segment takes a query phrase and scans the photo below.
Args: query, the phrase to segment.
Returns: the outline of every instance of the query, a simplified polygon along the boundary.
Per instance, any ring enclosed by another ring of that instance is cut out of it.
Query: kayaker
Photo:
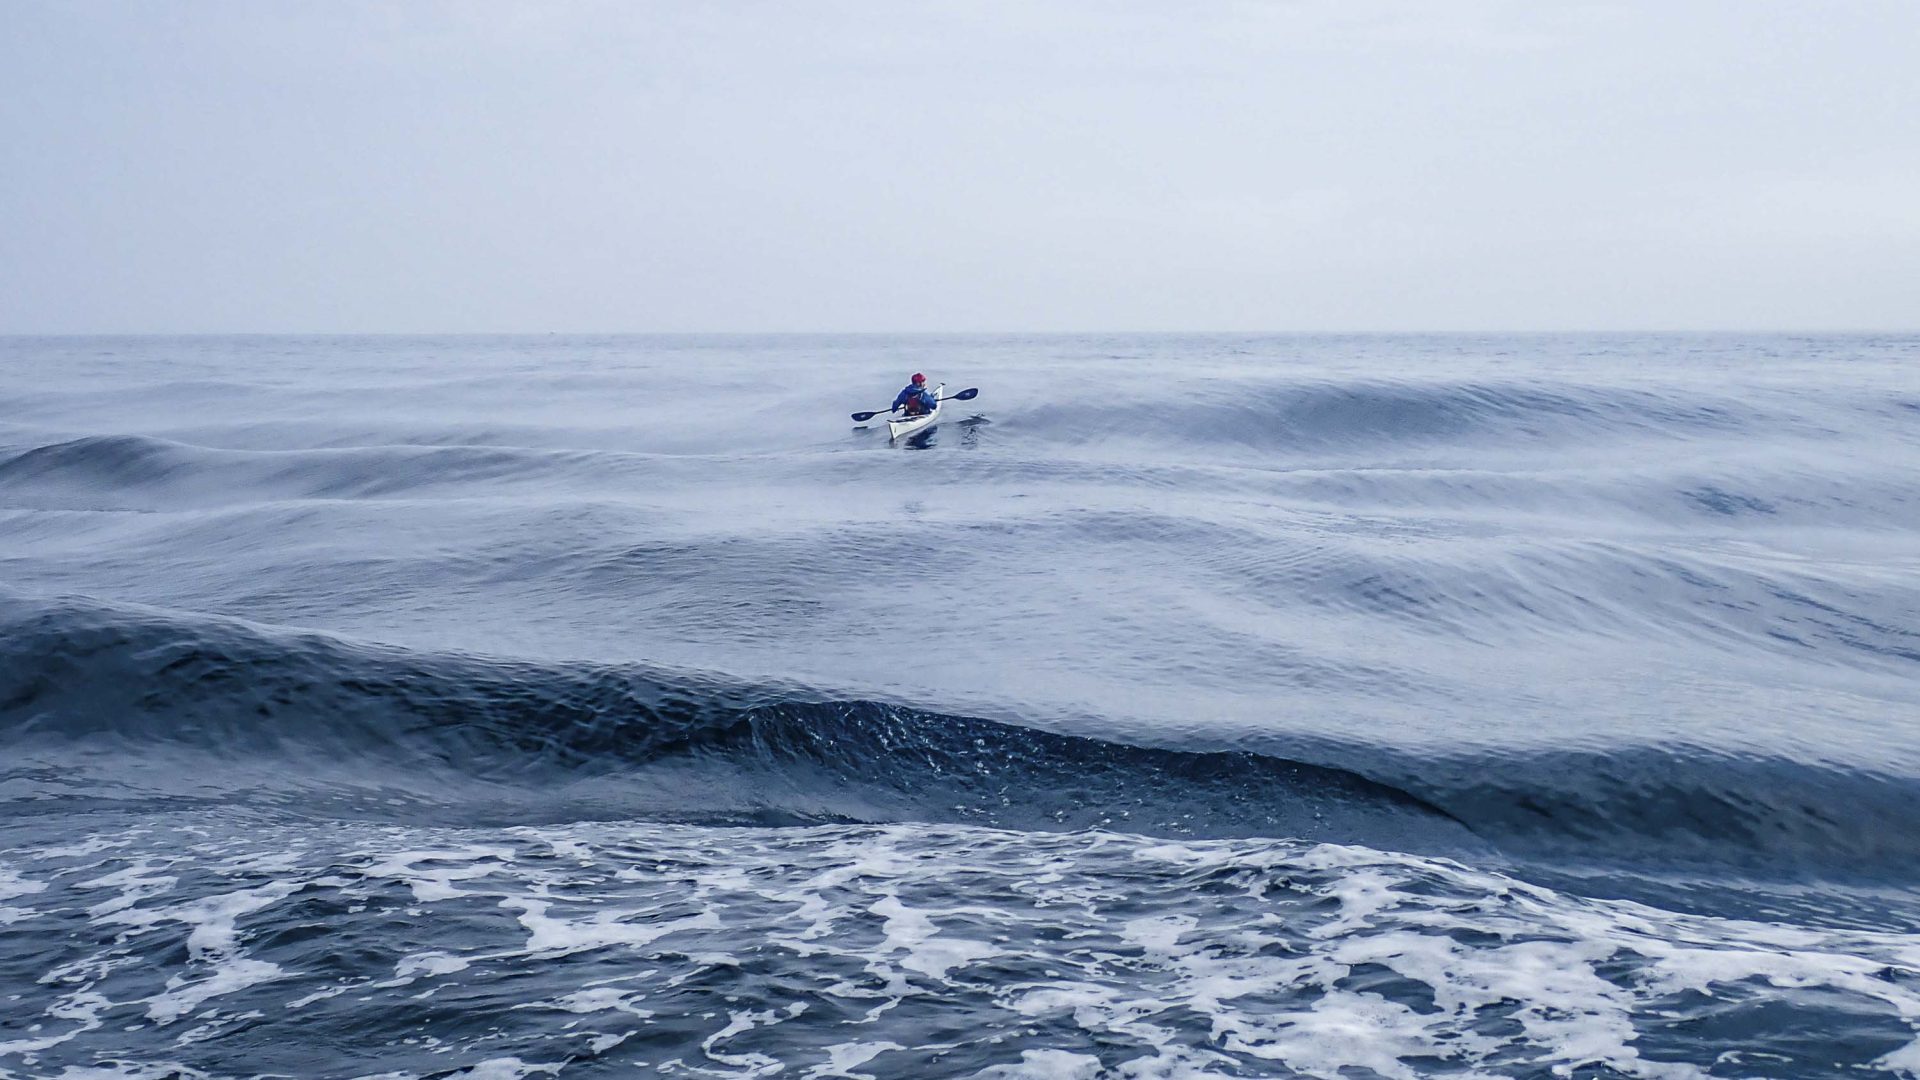
[[[923,415],[935,408],[937,403],[931,391],[927,390],[925,374],[915,373],[911,378],[910,383],[897,395],[892,407],[892,411],[905,410],[905,415],[911,416]]]

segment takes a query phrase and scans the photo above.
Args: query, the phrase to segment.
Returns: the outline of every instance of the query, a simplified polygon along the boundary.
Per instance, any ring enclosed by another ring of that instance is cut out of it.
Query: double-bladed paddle
[[[970,400],[978,396],[979,388],[969,388],[948,396],[939,398],[938,401],[961,400]],[[882,412],[892,412],[891,409],[851,413],[851,418],[857,422],[865,422]]]

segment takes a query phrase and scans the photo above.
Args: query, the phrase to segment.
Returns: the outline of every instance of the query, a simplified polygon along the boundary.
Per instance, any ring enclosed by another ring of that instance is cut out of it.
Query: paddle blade
[[[865,412],[855,412],[851,414],[852,421],[860,422],[865,422],[877,415],[877,411],[869,411]]]
[[[979,391],[978,388],[968,388],[941,400],[971,400],[978,396]]]

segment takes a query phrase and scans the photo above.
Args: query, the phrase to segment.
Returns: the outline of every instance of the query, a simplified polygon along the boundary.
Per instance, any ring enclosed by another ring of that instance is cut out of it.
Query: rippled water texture
[[[0,339],[0,1077],[601,1075],[954,1077],[1917,1076],[1920,1060],[1920,338],[1690,336]],[[982,392],[906,443],[846,416],[885,405],[910,372]]]

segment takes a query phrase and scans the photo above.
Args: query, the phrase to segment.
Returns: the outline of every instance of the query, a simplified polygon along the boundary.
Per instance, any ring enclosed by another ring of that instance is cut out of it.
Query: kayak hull
[[[900,419],[889,419],[887,423],[891,442],[929,428],[935,424],[944,408],[942,404],[937,403],[928,414]],[[937,400],[944,390],[944,382],[935,387],[934,395]]]

